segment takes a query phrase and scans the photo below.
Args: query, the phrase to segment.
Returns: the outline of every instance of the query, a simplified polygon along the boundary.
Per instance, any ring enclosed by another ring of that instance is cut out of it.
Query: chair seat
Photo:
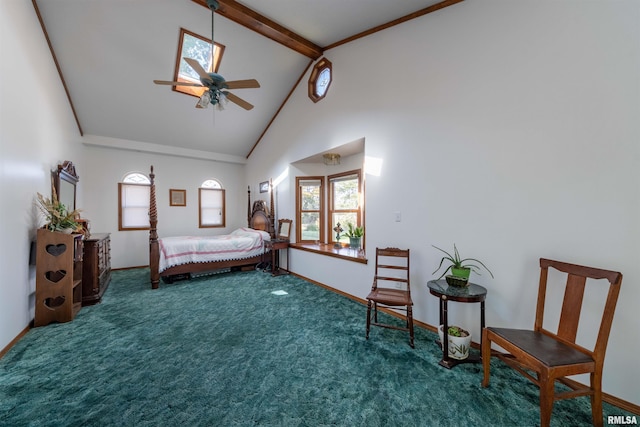
[[[569,346],[549,336],[542,333],[530,330],[503,328],[487,327],[487,329],[540,361],[543,365],[551,367],[575,364],[588,363],[594,361],[592,357]],[[499,345],[501,343],[495,342]]]
[[[384,288],[377,288],[369,293],[367,297],[368,300],[373,300],[378,303],[386,305],[398,306],[409,305],[413,304],[410,297],[409,293],[403,290],[392,289]]]

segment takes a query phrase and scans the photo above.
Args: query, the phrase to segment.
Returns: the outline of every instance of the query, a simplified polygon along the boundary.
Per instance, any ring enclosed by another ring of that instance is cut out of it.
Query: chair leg
[[[593,393],[591,396],[591,401],[592,413],[593,425],[596,427],[603,427],[602,396],[601,381],[602,379],[601,372],[595,372],[590,374],[590,382]]]
[[[490,367],[491,347],[491,343],[488,337],[488,332],[486,328],[482,332],[482,336],[481,355],[483,370],[483,374],[482,387],[489,387],[490,373]]]
[[[414,338],[414,328],[412,312],[412,307],[408,305],[407,310],[407,326],[409,330],[410,338],[410,346],[415,349]]]
[[[537,376],[540,380],[540,427],[549,427],[553,408],[554,400],[555,381],[549,378],[548,372],[542,372]]]
[[[372,304],[371,300],[369,300],[367,306],[367,310],[366,329],[366,339],[369,339],[370,326],[371,320],[371,309]]]

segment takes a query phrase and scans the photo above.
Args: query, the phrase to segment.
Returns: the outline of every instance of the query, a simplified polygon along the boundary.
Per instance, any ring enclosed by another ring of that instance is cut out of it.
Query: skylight
[[[211,54],[211,40],[196,34],[188,30],[181,28],[180,31],[179,43],[176,61],[176,68],[174,74],[174,81],[196,83],[201,83],[198,74],[184,61],[184,57],[192,58],[196,60],[209,72],[217,72],[225,47],[218,43],[214,43],[214,55]],[[173,90],[200,98],[205,88],[185,86],[174,86]]]

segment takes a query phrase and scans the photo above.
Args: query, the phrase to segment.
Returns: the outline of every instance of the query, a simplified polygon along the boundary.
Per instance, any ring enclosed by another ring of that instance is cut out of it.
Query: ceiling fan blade
[[[198,83],[183,82],[175,81],[170,81],[154,80],[153,82],[156,84],[162,85],[183,86],[188,86],[203,87],[202,84]]]
[[[228,92],[224,92],[228,100],[247,110],[250,110],[254,108],[254,106],[246,101],[240,98],[232,93]]]
[[[225,85],[230,89],[236,89],[253,88],[257,88],[261,87],[258,81],[254,79],[248,79],[246,80],[225,81]]]
[[[186,58],[183,58],[191,67],[201,78],[202,79],[208,82],[212,82],[211,78],[204,68],[201,66],[199,62],[191,58],[184,57]]]

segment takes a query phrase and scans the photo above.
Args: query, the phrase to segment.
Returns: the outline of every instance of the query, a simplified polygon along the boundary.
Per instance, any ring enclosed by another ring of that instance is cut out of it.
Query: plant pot
[[[361,245],[361,237],[349,237],[350,245],[351,248],[356,249],[360,249]]]
[[[468,280],[470,276],[470,272],[471,272],[470,268],[456,268],[452,267],[451,270],[452,276]]]
[[[471,335],[470,333],[465,337],[459,337],[448,335],[448,354],[449,358],[460,360],[466,359],[469,355],[469,351],[471,343]],[[444,341],[443,338],[443,325],[439,325],[438,332],[441,345]]]
[[[446,275],[445,279],[448,285],[453,286],[460,287],[464,287],[468,286],[468,279],[463,278],[454,276],[452,275]]]

